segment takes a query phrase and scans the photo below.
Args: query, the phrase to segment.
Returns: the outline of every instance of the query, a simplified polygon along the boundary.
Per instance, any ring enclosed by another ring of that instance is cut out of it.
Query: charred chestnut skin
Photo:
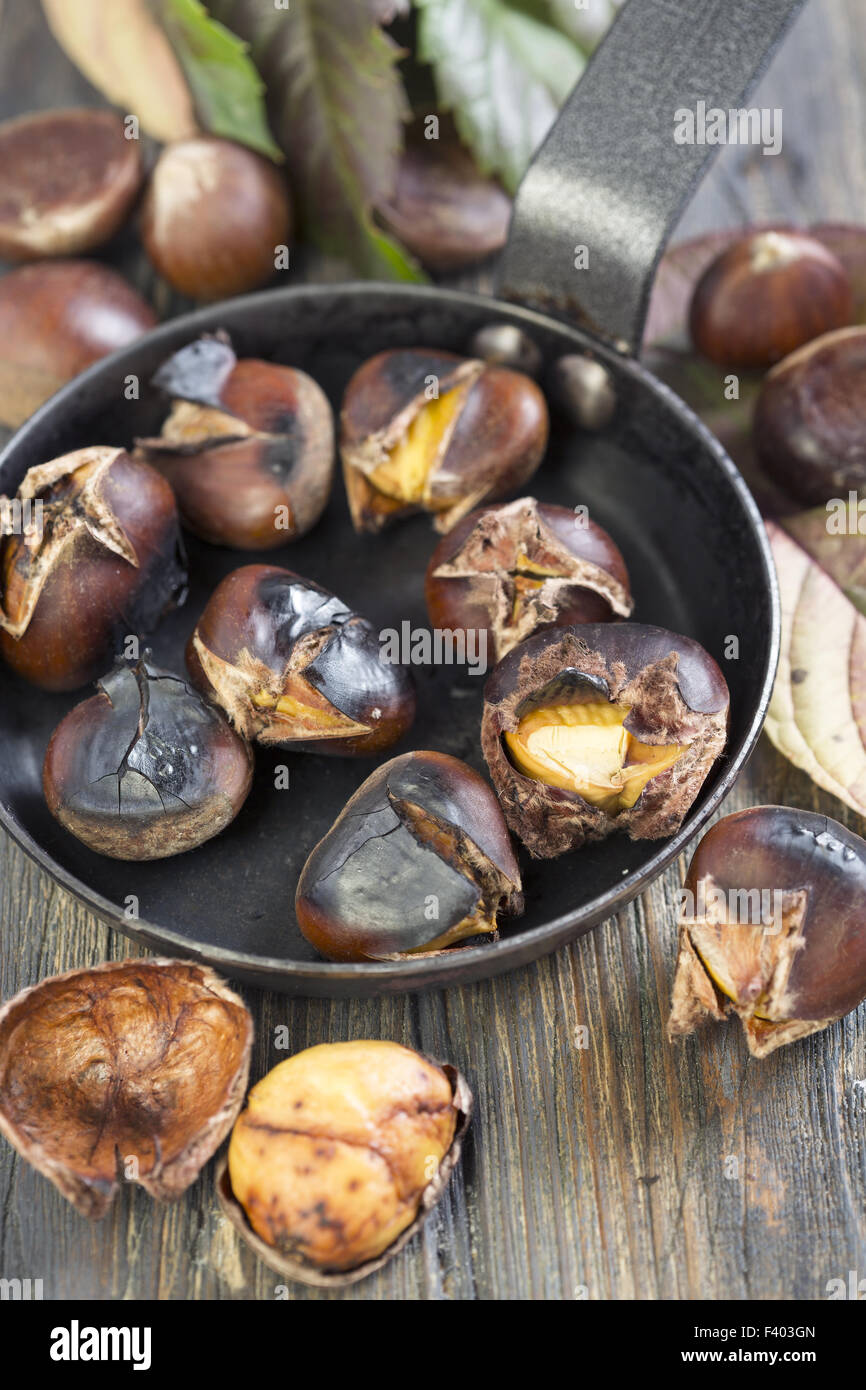
[[[632,606],[628,573],[622,555],[609,534],[592,520],[579,525],[573,510],[522,497],[511,503],[480,509],[469,514],[439,542],[427,567],[424,590],[431,623],[437,629],[486,631],[487,649],[495,662],[540,626],[606,622],[629,616]],[[528,597],[515,614],[519,591],[515,571],[520,556],[531,551],[529,558],[557,568],[561,576]]]
[[[715,660],[694,640],[654,626],[626,623],[575,625],[536,633],[509,652],[493,671],[486,685],[481,735],[482,749],[507,823],[535,858],[552,858],[621,829],[633,839],[658,839],[675,834],[726,743],[730,693]],[[686,744],[678,763],[649,780],[634,806],[613,816],[574,792],[525,776],[508,757],[503,735],[515,731],[526,712],[577,694],[630,707],[624,728],[646,744]]]
[[[365,362],[351,378],[342,401],[340,450],[349,505],[356,531],[376,533],[392,521],[422,510],[433,512],[436,529],[445,532],[481,501],[497,499],[521,488],[535,472],[544,454],[549,432],[549,415],[545,397],[537,384],[521,372],[438,349],[388,349]],[[431,378],[438,383],[439,397],[460,386],[467,388],[452,430],[429,474],[429,499],[425,502],[408,502],[384,494],[369,479],[383,462],[430,399],[427,393]]]
[[[76,690],[104,674],[124,636],[151,632],[163,614],[183,599],[186,581],[177,510],[171,486],[154,470],[121,449],[98,447],[78,451],[29,470],[18,492],[18,500],[43,504],[42,539],[13,534],[0,537],[0,654],[21,677],[49,691]]]
[[[250,746],[233,731],[226,720],[181,679],[142,661],[118,667],[100,681],[98,694],[80,703],[59,723],[49,743],[43,767],[43,790],[49,809],[62,826],[96,852],[117,859],[138,861],[169,857],[194,848],[219,833],[236,817],[252,786],[253,760]]]
[[[375,754],[392,745],[410,728],[415,712],[415,690],[406,668],[381,661],[377,633],[368,621],[350,610],[338,597],[287,569],[255,564],[234,570],[220,583],[202,613],[187,648],[187,664],[194,687],[222,708],[241,736],[267,745],[342,756]],[[275,703],[286,696],[303,706],[294,717],[281,714]]]
[[[847,500],[848,490],[866,491],[866,327],[853,327],[824,335],[787,357],[765,378],[755,410],[754,438],[761,462],[774,479],[789,493],[807,505],[818,505],[838,496]]]
[[[152,383],[174,402],[160,437],[138,440],[136,453],[158,470],[173,487],[184,525],[197,536],[212,543],[245,550],[269,550],[302,537],[317,523],[327,503],[332,486],[335,450],[333,414],[326,395],[312,378],[300,370],[256,359],[238,360],[225,336],[205,337],[174,354],[157,372]]]
[[[497,799],[482,777],[458,759],[433,751],[416,751],[397,757],[376,770],[362,785],[306,861],[296,888],[295,913],[303,935],[327,959],[342,961],[370,961],[431,949],[431,942],[446,947],[461,938],[495,930],[497,912],[522,913],[523,904],[519,869]]]
[[[741,1018],[750,1051],[758,1058],[821,1029],[856,1008],[866,997],[866,840],[826,816],[789,807],[759,806],[731,814],[710,828],[695,851],[688,870],[680,922],[680,946],[669,1031],[671,1037],[692,1032],[700,1023],[736,1012]],[[771,921],[759,921],[769,905]],[[722,975],[730,993],[719,986]]]
[[[761,368],[772,365],[805,343],[825,333],[851,323],[854,299],[848,273],[835,255],[816,239],[794,231],[769,229],[738,240],[711,263],[697,283],[690,306],[690,330],[694,344],[702,354],[720,365]]]

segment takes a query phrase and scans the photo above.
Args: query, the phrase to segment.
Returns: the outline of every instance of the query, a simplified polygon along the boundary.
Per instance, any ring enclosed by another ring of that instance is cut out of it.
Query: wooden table
[[[549,959],[499,979],[446,992],[369,1002],[289,1001],[279,995],[243,990],[257,1020],[254,1078],[285,1056],[272,1048],[275,1025],[287,1024],[295,1050],[326,1039],[391,1038],[458,1063],[475,1085],[478,1113],[460,1172],[423,1234],[382,1272],[342,1294],[292,1287],[293,1298],[414,1299],[821,1299],[828,1279],[866,1272],[866,1007],[837,1025],[758,1064],[749,1060],[737,1025],[715,1028],[672,1048],[665,1027],[675,949],[675,900],[685,863],[677,864],[625,913]],[[278,1278],[241,1246],[215,1207],[211,1165],[177,1205],[159,1208],[137,1188],[127,1187],[104,1222],[91,1227],[4,1142],[0,1146],[0,1277],[43,1278],[45,1298],[272,1299]],[[866,14],[862,0],[812,0],[754,99],[784,111],[784,152],[771,160],[754,148],[725,150],[687,215],[682,234],[757,218],[864,220],[866,187]],[[135,954],[138,949],[94,919],[5,840],[0,845],[0,992],[4,999],[48,974]],[[33,0],[7,0],[0,24],[0,116],[33,107],[97,100],[55,47]],[[725,811],[755,803],[782,802],[827,813],[862,831],[860,820],[783,761],[764,739]],[[139,266],[137,280],[150,293],[153,279]]]

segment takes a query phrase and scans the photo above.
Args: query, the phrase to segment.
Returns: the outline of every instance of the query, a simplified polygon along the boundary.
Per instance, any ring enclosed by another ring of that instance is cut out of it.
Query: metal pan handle
[[[598,49],[535,158],[518,191],[508,241],[497,272],[498,294],[579,322],[586,330],[627,352],[639,352],[653,277],[669,234],[718,147],[715,143],[678,143],[674,136],[677,110],[727,111],[740,109],[804,0],[629,0]],[[586,248],[585,268],[577,268],[581,246]],[[696,134],[704,124],[696,118]]]

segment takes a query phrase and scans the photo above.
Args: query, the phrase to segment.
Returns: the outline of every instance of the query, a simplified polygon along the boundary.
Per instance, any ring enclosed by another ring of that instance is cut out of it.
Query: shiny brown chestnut
[[[837,257],[818,240],[797,231],[767,230],[739,239],[711,263],[699,280],[692,298],[689,321],[692,340],[701,354],[723,366],[759,368],[772,365],[803,344],[827,332],[850,323],[853,312],[852,286],[847,272]]]
[[[508,824],[536,858],[553,857],[622,829],[633,839],[657,839],[675,833],[726,743],[729,699],[726,682],[712,657],[695,641],[657,627],[626,623],[575,626],[541,631],[514,648],[497,666],[486,683],[481,745]]]
[[[482,501],[500,497],[522,486],[537,469],[546,448],[550,420],[545,399],[537,384],[521,373],[435,349],[390,349],[371,358],[354,374],[346,390],[342,411],[341,453],[349,505],[356,530],[376,532],[391,521],[421,510],[434,514],[436,529],[445,532]]]
[[[762,465],[784,489],[807,505],[821,504],[836,496],[847,500],[849,490],[866,491],[866,327],[858,326],[829,333],[791,354],[766,376],[757,402],[754,420],[754,439]]]
[[[534,498],[520,498],[513,502],[481,509],[464,518],[439,542],[427,567],[425,589],[429,618],[434,628],[484,632],[487,651],[494,663],[541,626],[602,622],[629,617],[633,607],[625,563],[613,540],[602,527],[564,507],[538,503]]]
[[[162,615],[182,598],[185,582],[176,503],[170,486],[156,471],[117,448],[98,446],[82,449],[29,469],[14,500],[4,499],[3,516],[7,534],[0,534],[0,654],[20,676],[48,690],[72,690],[98,678],[111,663],[123,638],[150,632]]]
[[[123,1180],[138,1183],[156,1200],[175,1201],[197,1176],[230,1129],[241,1107],[247,1082],[253,1033],[252,1018],[240,998],[207,966],[177,960],[150,958],[111,962],[49,978],[13,997],[0,1010],[0,1133],[86,1217],[97,1221],[107,1213]]]
[[[76,706],[55,729],[47,749],[43,769],[43,791],[50,811],[64,828],[96,852],[117,859],[139,861],[170,857],[194,848],[221,832],[238,815],[252,784],[253,758],[249,745],[233,731],[220,712],[206,702],[180,678],[143,661],[119,666],[98,682],[98,693]]]
[[[297,885],[295,911],[302,933],[324,957],[342,961],[376,960],[445,949],[469,937],[496,933],[498,913],[519,914],[523,909],[520,872],[496,797],[481,776],[460,760],[439,752],[415,751],[397,757],[377,769],[360,787],[305,863]]]
[[[241,736],[268,745],[343,756],[374,754],[392,745],[411,726],[415,710],[414,686],[405,668],[382,659],[377,635],[372,625],[328,591],[284,568],[253,564],[233,571],[218,585],[199,620],[187,648],[187,664],[195,687],[222,708]]]
[[[201,338],[169,358],[154,376],[152,384],[170,396],[173,405],[158,437],[137,440],[136,456],[143,457],[169,481],[175,493],[184,526],[204,540],[240,549],[267,550],[304,536],[318,520],[327,503],[332,485],[335,453],[333,415],[328,399],[314,380],[300,370],[256,359],[238,360],[225,334]]]
[[[788,807],[759,806],[729,815],[709,829],[693,855],[684,884],[679,922],[679,950],[668,1035],[691,1034],[699,1024],[735,1013],[740,1017],[751,1054],[763,1058],[779,1047],[820,1030],[857,1007],[866,997],[866,841],[827,816]]]

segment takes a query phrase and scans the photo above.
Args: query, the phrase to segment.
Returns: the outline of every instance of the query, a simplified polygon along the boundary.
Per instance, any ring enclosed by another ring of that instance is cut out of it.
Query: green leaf
[[[244,144],[275,160],[282,160],[282,154],[268,129],[264,101],[264,86],[248,53],[248,45],[208,14],[200,0],[159,0],[157,12],[190,86],[201,123],[210,133]]]
[[[551,21],[586,51],[591,52],[603,36],[616,14],[623,0],[588,0],[583,7],[577,7],[574,0],[545,0]]]
[[[418,55],[433,66],[440,104],[453,112],[458,131],[484,172],[498,174],[511,192],[515,190],[531,159],[583,69],[586,60],[575,44],[560,32],[499,0],[414,0],[419,10]]]

